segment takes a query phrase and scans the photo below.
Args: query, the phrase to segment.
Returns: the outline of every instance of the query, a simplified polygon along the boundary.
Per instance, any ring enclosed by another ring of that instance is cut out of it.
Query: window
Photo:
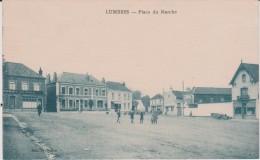
[[[69,107],[72,108],[73,108],[73,100],[69,100]]]
[[[69,94],[72,95],[73,93],[73,88],[69,88]]]
[[[214,98],[211,98],[210,101],[212,103],[214,103]]]
[[[62,94],[66,94],[66,88],[64,87],[62,87]]]
[[[255,107],[247,107],[247,115],[255,115]]]
[[[78,88],[76,88],[76,95],[79,95],[80,93],[80,89]]]
[[[23,100],[22,104],[23,108],[37,108],[37,98],[35,97],[23,97]]]
[[[241,88],[241,96],[247,96],[248,94],[248,88]]]
[[[84,103],[85,107],[88,107],[88,100],[85,100]]]
[[[40,91],[40,84],[38,83],[34,83],[34,88],[33,86],[34,90],[35,91]]]
[[[61,107],[64,108],[65,108],[65,99],[62,99],[61,102]]]
[[[22,82],[22,90],[28,90],[28,82]]]
[[[128,109],[130,109],[130,103],[128,103]]]
[[[128,94],[128,100],[130,100],[130,94]]]
[[[106,90],[102,90],[102,96],[105,96],[106,94]]]
[[[96,96],[98,96],[99,92],[98,88],[97,90],[96,88]]]
[[[124,103],[124,109],[126,109],[126,103]]]
[[[224,102],[226,100],[223,98],[221,98],[221,102]]]
[[[84,95],[88,95],[88,89],[84,89]]]
[[[112,92],[112,99],[114,99],[114,92]]]
[[[236,107],[235,110],[235,114],[241,114],[242,112],[241,111],[241,107]]]
[[[121,97],[121,94],[119,92],[118,94],[118,98],[120,101]]]
[[[244,73],[242,76],[242,82],[245,83],[246,81],[246,75]]]
[[[9,89],[11,90],[15,90],[16,88],[16,83],[14,81],[10,81],[12,82],[9,82]]]
[[[126,100],[126,94],[124,94],[124,100]]]

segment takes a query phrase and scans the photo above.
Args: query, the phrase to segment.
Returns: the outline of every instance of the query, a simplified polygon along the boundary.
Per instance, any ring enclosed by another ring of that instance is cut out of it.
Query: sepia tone
[[[224,158],[259,158],[259,8],[259,0],[227,0],[163,1],[156,0],[148,1],[121,1],[115,0],[107,1],[57,0],[53,1],[39,0],[35,1],[21,0],[9,0],[3,2],[3,56],[2,61],[3,79],[3,159],[10,159],[150,159],[154,158],[159,159]]]

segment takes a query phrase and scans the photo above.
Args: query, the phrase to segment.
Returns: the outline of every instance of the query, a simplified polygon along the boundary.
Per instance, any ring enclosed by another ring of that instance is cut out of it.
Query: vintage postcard
[[[253,0],[133,0],[31,0],[4,0],[2,4],[3,41],[2,62],[2,93],[3,159],[9,159],[259,159],[259,0]]]

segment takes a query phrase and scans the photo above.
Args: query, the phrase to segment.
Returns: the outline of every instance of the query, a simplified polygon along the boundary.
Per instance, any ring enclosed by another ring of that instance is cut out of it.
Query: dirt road
[[[228,121],[205,118],[185,117],[181,118],[160,116],[157,125],[150,124],[150,115],[145,115],[144,124],[138,124],[139,116],[135,115],[134,124],[131,124],[129,115],[122,115],[121,123],[116,123],[116,115],[107,115],[103,112],[68,113],[45,113],[39,118],[36,113],[14,113],[21,122],[27,123],[34,136],[42,140],[44,144],[48,146],[54,150],[56,159],[65,159],[110,158],[114,159],[119,158],[144,158],[148,159],[169,158],[258,158],[259,154],[259,136],[258,121],[240,121],[230,120]]]

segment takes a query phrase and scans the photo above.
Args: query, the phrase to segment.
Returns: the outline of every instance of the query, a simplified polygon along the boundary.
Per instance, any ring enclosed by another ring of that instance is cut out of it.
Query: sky
[[[196,86],[207,87],[230,87],[229,83],[242,60],[246,63],[259,63],[258,17],[258,0],[252,0],[200,0],[188,1],[175,0],[171,1],[147,0],[140,1],[134,0],[112,0],[108,2],[104,0],[73,0],[35,0],[9,0],[3,2],[3,52],[6,61],[22,63],[36,71],[41,67],[44,75],[48,74],[67,72],[90,74],[100,80],[104,77],[108,81],[125,82],[128,87],[134,90],[140,90],[142,94],[152,96],[163,91],[167,91],[171,87],[176,90],[182,90],[182,81],[184,81],[184,88]],[[139,9],[149,11],[158,10],[176,10],[177,14],[170,15],[138,14]],[[138,13],[122,14],[106,14],[106,10],[111,9],[129,10]]]

